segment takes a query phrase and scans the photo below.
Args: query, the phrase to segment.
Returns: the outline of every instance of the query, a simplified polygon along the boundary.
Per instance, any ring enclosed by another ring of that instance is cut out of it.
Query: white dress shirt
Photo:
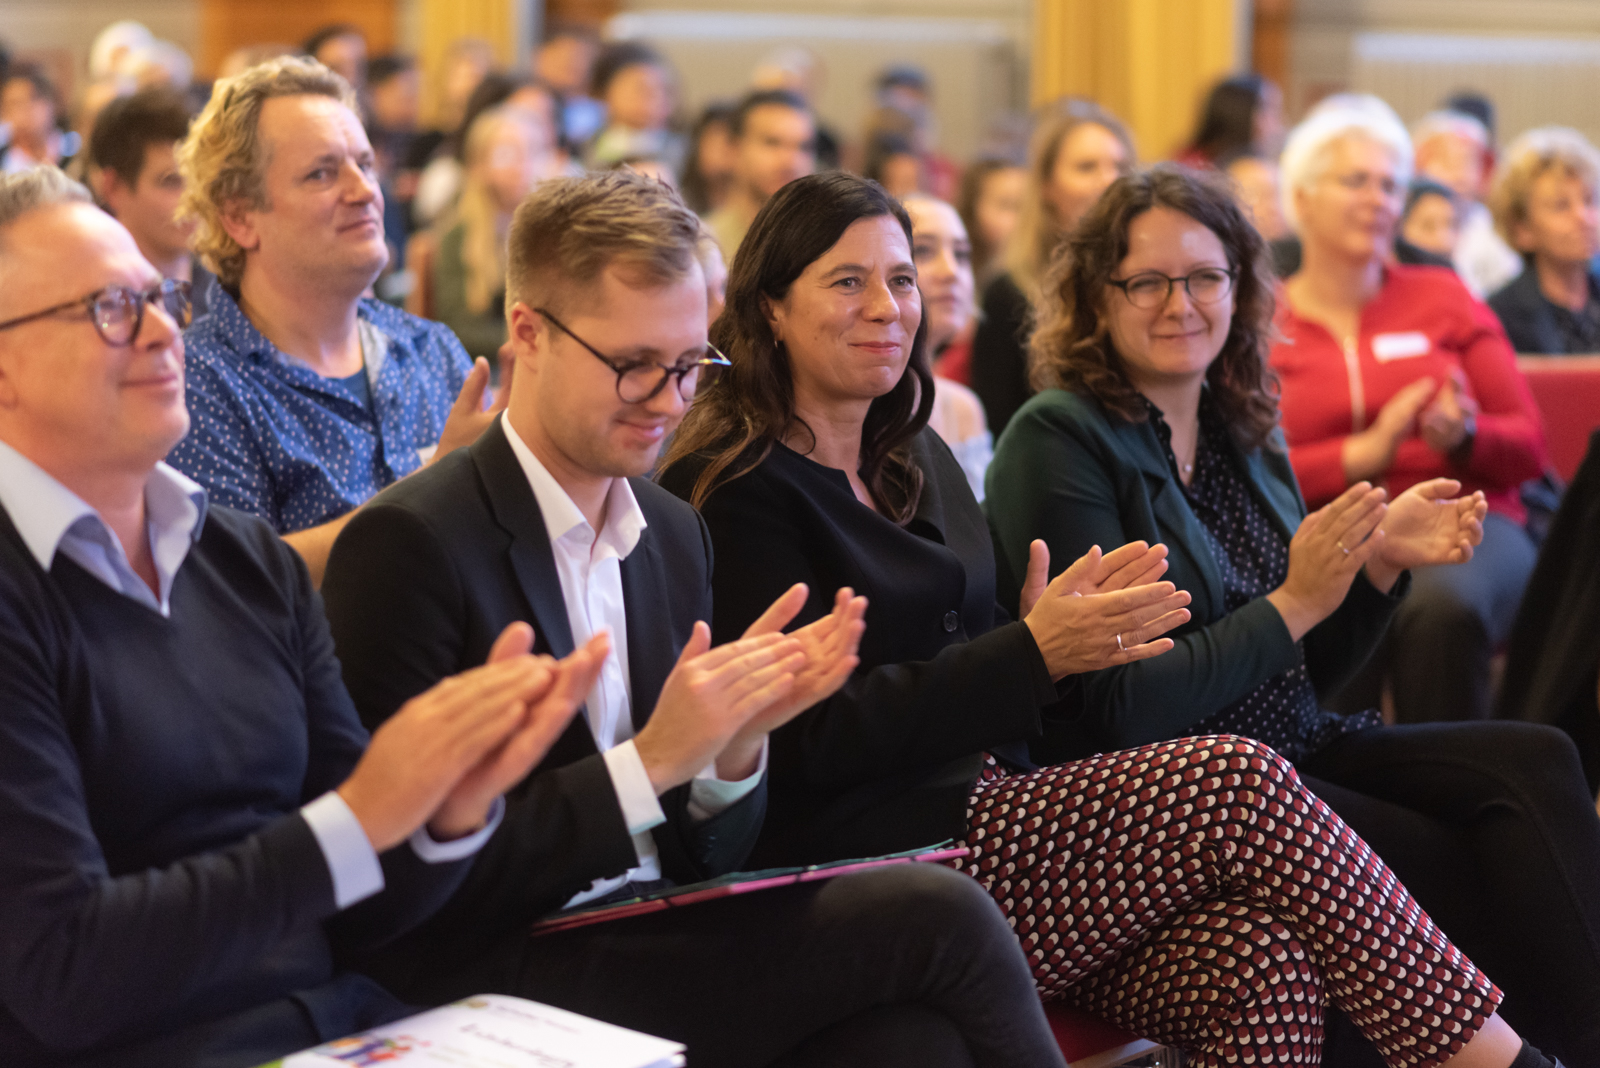
[[[155,465],[145,484],[146,524],[159,589],[153,591],[131,566],[119,538],[88,503],[5,442],[0,442],[0,501],[33,556],[48,573],[58,551],[108,587],[170,619],[173,580],[202,528],[206,509],[205,489],[162,462]],[[330,791],[301,808],[330,870],[337,906],[342,909],[381,891],[385,884],[379,860],[356,816],[336,791]],[[485,828],[468,837],[444,843],[435,842],[422,827],[412,836],[410,844],[419,857],[430,864],[455,860],[474,854],[495,830],[503,814],[503,801],[498,801]]]
[[[502,415],[505,434],[529,482],[545,524],[576,649],[602,630],[610,633],[611,652],[587,698],[583,714],[608,770],[639,864],[621,876],[600,879],[566,903],[569,908],[605,895],[627,883],[662,879],[659,854],[649,831],[666,820],[635,745],[628,657],[626,615],[620,571],[621,562],[634,550],[647,524],[627,478],[612,478],[600,531],[596,532],[561,486]],[[765,771],[768,751],[764,745],[757,770],[748,778],[734,782],[717,779],[714,763],[701,771],[691,783],[689,811],[693,818],[706,819],[724,810],[755,789]]]

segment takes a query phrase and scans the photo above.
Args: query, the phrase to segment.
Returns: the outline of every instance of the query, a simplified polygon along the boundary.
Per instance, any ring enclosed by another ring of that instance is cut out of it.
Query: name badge
[[[1380,334],[1372,338],[1371,349],[1374,357],[1380,364],[1400,359],[1418,357],[1428,354],[1431,349],[1431,342],[1427,335],[1419,331]]]

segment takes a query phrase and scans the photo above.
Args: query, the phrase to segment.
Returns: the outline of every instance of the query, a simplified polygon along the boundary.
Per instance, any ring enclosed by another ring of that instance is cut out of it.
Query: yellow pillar
[[[421,0],[417,14],[418,54],[423,73],[424,96],[423,107],[425,119],[430,121],[435,114],[442,75],[441,69],[449,44],[462,37],[480,37],[493,46],[497,63],[502,66],[518,65],[528,57],[513,54],[513,45],[521,31],[519,9],[524,6],[523,0]]]
[[[1215,81],[1238,68],[1235,0],[1035,0],[1032,82],[1035,106],[1066,95],[1090,97],[1123,119],[1135,135],[1141,158],[1147,162],[1169,157],[1182,148],[1193,128],[1201,100]]]

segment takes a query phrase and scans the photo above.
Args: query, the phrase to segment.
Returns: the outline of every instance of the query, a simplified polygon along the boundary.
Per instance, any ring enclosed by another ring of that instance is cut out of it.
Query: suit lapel
[[[621,563],[620,570],[626,616],[632,720],[636,731],[641,730],[653,709],[665,680],[675,663],[679,651],[674,646],[665,576],[657,541],[651,534],[658,528],[647,525],[634,549]]]
[[[544,520],[526,476],[511,447],[500,420],[495,420],[470,451],[485,487],[495,519],[512,538],[507,552],[511,565],[534,616],[536,629],[553,656],[560,658],[572,653],[574,646],[569,619]]]
[[[1181,573],[1179,557],[1186,561],[1189,572],[1200,578],[1204,588],[1187,590],[1196,601],[1203,596],[1219,609],[1224,602],[1220,573],[1206,548],[1208,542],[1168,465],[1152,422],[1114,424],[1111,429],[1124,453],[1136,464],[1145,480],[1153,514],[1160,528],[1173,533],[1166,543],[1175,568],[1168,578]],[[1193,609],[1197,618],[1207,618],[1207,605],[1196,604]],[[1108,552],[1116,546],[1102,546]]]

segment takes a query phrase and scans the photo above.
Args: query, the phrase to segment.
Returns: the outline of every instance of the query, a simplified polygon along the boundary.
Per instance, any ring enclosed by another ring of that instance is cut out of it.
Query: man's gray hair
[[[0,176],[0,233],[26,214],[37,209],[58,204],[82,203],[93,204],[93,198],[85,187],[54,167],[40,166],[26,171]]]

